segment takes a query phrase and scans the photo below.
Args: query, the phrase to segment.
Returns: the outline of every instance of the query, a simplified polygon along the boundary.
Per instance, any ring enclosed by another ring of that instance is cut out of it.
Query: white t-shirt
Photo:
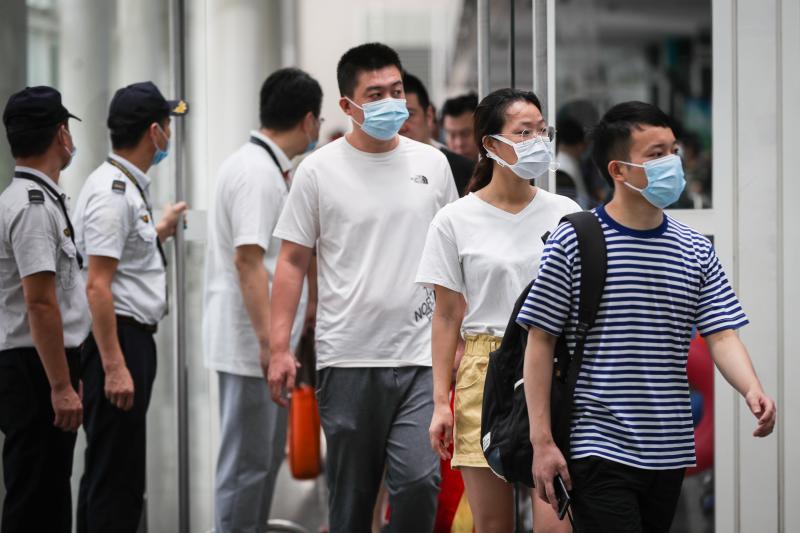
[[[413,283],[429,223],[441,207],[458,198],[447,158],[433,147],[400,136],[398,146],[388,153],[372,154],[357,150],[343,137],[309,155],[296,170],[293,186],[275,231],[275,236],[308,247],[317,246],[318,273],[317,348],[317,367],[393,367],[414,365],[431,366],[430,323],[433,307],[433,291]]]
[[[272,148],[281,166],[281,170],[262,147],[249,142],[241,147],[224,161],[219,171],[215,194],[209,212],[204,295],[204,309],[203,328],[206,366],[211,369],[244,376],[261,377],[258,341],[242,296],[235,261],[235,248],[244,245],[259,245],[264,251],[264,264],[269,275],[270,291],[281,241],[271,236],[288,192],[282,172],[291,169],[291,162],[279,147],[265,136],[253,131],[252,135],[267,143]],[[307,300],[305,283],[293,328],[292,346],[296,346],[302,329]]]
[[[513,214],[491,205],[474,194],[470,194],[443,208],[431,223],[416,279],[417,283],[427,286],[439,285],[465,295],[467,307],[461,330],[463,334],[487,334],[499,337],[503,335],[515,302],[525,287],[536,276],[544,246],[541,236],[555,229],[563,216],[580,210],[579,206],[569,198],[551,193],[539,188],[531,202],[519,213]]]

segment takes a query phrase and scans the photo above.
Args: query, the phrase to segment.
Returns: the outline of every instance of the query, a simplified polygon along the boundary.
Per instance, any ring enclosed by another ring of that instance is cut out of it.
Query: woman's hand
[[[448,460],[452,457],[449,448],[453,440],[453,432],[454,422],[453,415],[448,404],[436,404],[434,410],[429,430],[429,434],[433,450],[436,451],[442,460]]]

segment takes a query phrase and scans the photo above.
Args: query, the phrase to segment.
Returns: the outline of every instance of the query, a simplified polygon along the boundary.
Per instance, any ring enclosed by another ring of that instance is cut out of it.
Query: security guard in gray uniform
[[[167,101],[153,83],[144,81],[119,89],[111,100],[107,122],[110,132],[112,153],[87,179],[77,200],[75,217],[76,243],[88,260],[87,293],[93,319],[92,333],[82,352],[82,365],[87,443],[84,474],[80,484],[77,532],[136,532],[140,521],[145,489],[146,450],[146,415],[156,371],[156,350],[153,335],[167,310],[166,258],[162,244],[172,235],[187,205],[182,202],[167,206],[159,223],[154,220],[150,199],[148,170],[167,156],[170,136],[170,115],[184,115],[188,109],[184,101]]]
[[[71,163],[75,150],[67,119],[74,118],[62,104],[60,93],[51,87],[34,87],[25,89],[11,96],[4,110],[3,121],[16,165],[12,181],[0,196],[0,428],[4,434],[3,465],[6,492],[0,529],[5,533],[22,532],[69,532],[71,528],[71,504],[70,481],[76,432],[82,421],[82,406],[79,394],[79,348],[89,334],[90,320],[81,268],[81,258],[76,249],[65,194],[58,184],[61,171]]]

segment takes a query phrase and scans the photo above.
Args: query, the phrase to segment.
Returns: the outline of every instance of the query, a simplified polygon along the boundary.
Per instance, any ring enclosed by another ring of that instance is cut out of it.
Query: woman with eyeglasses
[[[432,320],[432,347],[435,408],[429,431],[432,446],[444,460],[450,458],[449,445],[454,444],[451,466],[461,470],[477,533],[512,531],[514,524],[513,488],[491,472],[482,452],[480,431],[483,392],[489,353],[498,347],[517,297],[537,272],[544,245],[540,237],[557,226],[562,216],[580,210],[576,202],[537,187],[534,181],[554,168],[554,130],[546,125],[538,99],[533,92],[502,88],[486,96],[475,110],[475,134],[481,156],[468,187],[469,194],[441,209],[430,225],[416,281],[435,289],[436,305]],[[559,521],[552,507],[534,497],[534,530],[538,533],[571,531],[568,523]],[[454,415],[450,410],[449,402],[454,356],[460,335],[467,345],[455,379]]]

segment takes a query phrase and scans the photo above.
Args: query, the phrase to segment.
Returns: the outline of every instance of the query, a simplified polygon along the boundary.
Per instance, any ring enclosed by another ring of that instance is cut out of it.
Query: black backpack
[[[523,367],[528,331],[516,323],[516,318],[530,291],[533,280],[518,298],[499,348],[490,354],[485,383],[481,424],[482,448],[487,461],[494,473],[510,483],[518,482],[533,488],[532,466],[533,451],[530,439],[528,412],[523,384]],[[561,221],[571,223],[576,231],[581,262],[581,275],[579,321],[574,355],[570,356],[565,336],[561,335],[557,341],[551,389],[551,428],[554,440],[566,459],[569,460],[569,440],[574,391],[581,365],[586,335],[593,325],[605,283],[607,260],[605,239],[601,225],[593,213],[583,211],[564,216]]]

